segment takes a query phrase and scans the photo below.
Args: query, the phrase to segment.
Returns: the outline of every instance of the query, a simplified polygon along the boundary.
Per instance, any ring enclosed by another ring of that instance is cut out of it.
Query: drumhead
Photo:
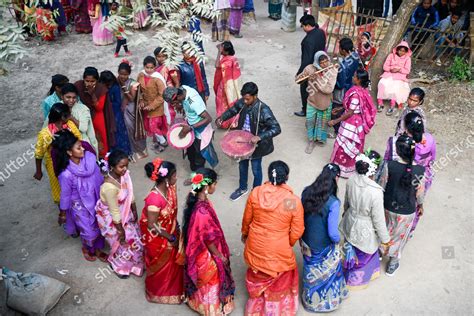
[[[193,131],[189,132],[184,138],[180,138],[179,135],[183,128],[183,124],[176,124],[171,127],[168,133],[168,141],[170,145],[177,149],[185,149],[191,146],[194,140],[194,135]]]
[[[235,130],[229,132],[222,138],[220,143],[223,152],[228,156],[234,159],[246,159],[250,157],[255,150],[256,146],[251,143],[251,139],[254,135],[249,132],[241,130]]]

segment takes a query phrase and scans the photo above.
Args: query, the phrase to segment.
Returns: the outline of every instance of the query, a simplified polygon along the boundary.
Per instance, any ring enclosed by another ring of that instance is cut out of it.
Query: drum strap
[[[225,134],[226,134],[230,131],[231,127],[240,116],[241,113],[246,105],[242,105],[244,106],[242,107],[234,118],[232,122],[227,129]],[[257,116],[257,119],[256,134],[258,137],[259,123],[260,119],[261,105],[261,101],[259,100],[258,99],[259,105]]]

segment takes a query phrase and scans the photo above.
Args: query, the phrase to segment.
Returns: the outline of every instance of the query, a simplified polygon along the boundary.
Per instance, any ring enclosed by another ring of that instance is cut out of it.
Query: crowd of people
[[[340,59],[334,64],[325,52],[326,38],[311,15],[304,15],[300,21],[307,35],[302,43],[301,65],[295,80],[301,84],[302,109],[294,115],[306,117],[308,143],[305,152],[310,155],[317,146],[324,146],[330,137],[335,138],[332,155],[316,179],[298,196],[288,184],[291,169],[284,161],[270,162],[264,182],[262,159],[276,150],[272,139],[283,132],[270,106],[258,98],[259,88],[253,81],[240,85],[241,73],[233,44],[229,40],[219,44],[213,83],[216,119],[208,111],[210,89],[203,63],[192,56],[184,43],[182,62],[175,68],[166,67],[166,53],[159,47],[143,59],[143,67],[133,80],[131,64],[126,60],[121,61],[115,73],[86,66],[81,80],[71,84],[66,76],[57,74],[52,77],[50,90],[41,105],[44,121],[35,149],[36,166],[35,179],[41,180],[43,160],[49,178],[53,200],[59,208],[58,222],[69,236],[80,237],[84,260],[106,262],[119,278],[145,275],[146,300],[164,304],[186,304],[201,315],[230,314],[234,308],[235,285],[230,264],[230,251],[216,211],[211,200],[218,183],[218,176],[213,169],[220,161],[213,145],[214,128],[242,130],[252,134],[253,154],[239,161],[239,186],[229,197],[233,202],[249,194],[242,219],[241,240],[245,246],[244,259],[248,266],[245,281],[249,296],[245,309],[246,315],[295,315],[299,305],[299,270],[293,248],[298,242],[303,258],[303,290],[301,300],[305,309],[314,312],[327,312],[337,309],[352,289],[363,288],[380,275],[382,257],[388,257],[385,273],[392,277],[399,267],[402,253],[424,212],[423,202],[434,176],[432,166],[436,157],[436,141],[426,130],[426,117],[422,108],[425,92],[419,88],[410,88],[406,78],[410,71],[410,48],[407,42],[401,42],[387,58],[379,85],[378,107],[370,95],[370,80],[364,60],[372,49],[369,32],[358,46],[347,37],[339,40]],[[191,173],[183,182],[190,188],[182,214],[182,221],[178,222],[177,167],[175,163],[156,157],[143,167],[151,186],[140,216],[137,209],[129,164],[148,157],[148,147],[161,157],[170,145],[169,130],[177,123],[182,124],[179,139],[193,133],[192,144],[185,150]],[[375,123],[377,112],[390,99],[389,116],[406,102],[383,156],[366,146],[365,140]],[[338,196],[339,178],[348,178],[344,200]],[[248,184],[249,164],[253,174],[252,189]]]

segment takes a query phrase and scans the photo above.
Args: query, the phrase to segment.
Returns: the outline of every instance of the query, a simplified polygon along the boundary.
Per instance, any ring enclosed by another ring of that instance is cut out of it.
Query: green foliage
[[[183,30],[187,31],[193,18],[198,17],[212,20],[217,17],[219,13],[213,9],[214,0],[166,0],[164,1],[152,1],[152,7],[153,13],[149,18],[146,23],[153,27],[157,27],[156,32],[153,38],[159,40],[159,46],[163,48],[165,53],[168,55],[167,66],[173,67],[179,63],[181,59],[182,47],[189,52],[190,56],[195,56],[201,62],[204,58],[204,54],[200,49],[196,42],[207,40],[207,36],[199,31],[182,33]],[[135,34],[129,38],[131,45],[137,45],[146,44],[150,39],[141,34]],[[134,15],[138,14],[142,6],[139,0],[134,0],[138,3],[134,5],[132,0],[133,12],[128,17],[129,20],[133,20]],[[184,42],[188,43],[183,46]]]
[[[4,0],[0,0],[0,76],[6,73],[5,69],[5,65],[8,63],[16,62],[27,54],[27,50],[19,43],[24,40],[23,30],[21,26],[17,25],[13,20],[13,19],[7,16],[7,12],[11,5],[11,2]]]
[[[460,81],[469,81],[473,79],[472,74],[472,70],[469,64],[465,59],[458,56],[456,56],[452,65],[448,68],[448,72],[450,75],[451,80]]]

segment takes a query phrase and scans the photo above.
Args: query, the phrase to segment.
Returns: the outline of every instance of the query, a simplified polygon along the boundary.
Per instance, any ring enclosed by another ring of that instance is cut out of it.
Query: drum
[[[255,150],[256,146],[255,144],[251,143],[251,139],[254,135],[248,131],[238,130],[234,130],[224,135],[220,142],[221,147],[223,152],[228,156],[233,159],[239,160],[249,159],[252,155]]]
[[[186,122],[182,121],[176,123],[170,127],[167,134],[168,142],[171,146],[178,150],[185,149],[189,148],[193,143],[195,138],[194,131],[192,130],[183,138],[179,138],[179,134],[183,128],[183,126],[188,125]]]

